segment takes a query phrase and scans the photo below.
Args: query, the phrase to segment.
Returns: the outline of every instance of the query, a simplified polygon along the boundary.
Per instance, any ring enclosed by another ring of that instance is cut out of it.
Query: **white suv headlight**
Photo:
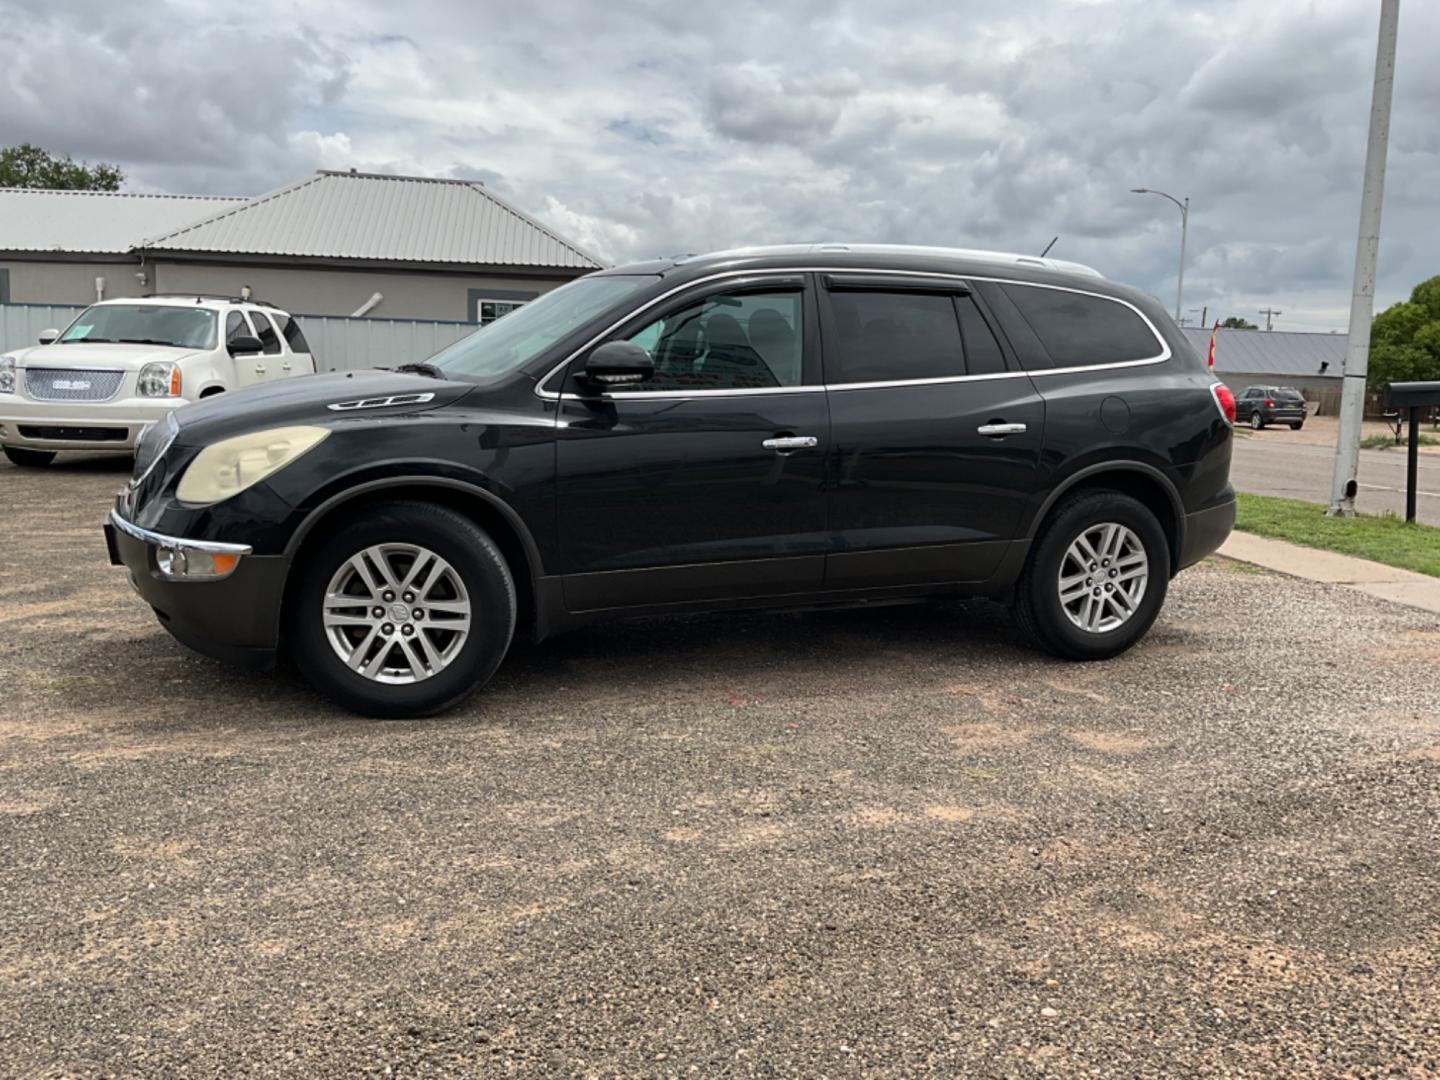
[[[14,393],[16,385],[16,360],[13,356],[5,355],[0,357],[0,393]]]
[[[204,448],[185,471],[177,488],[177,496],[181,502],[194,505],[208,505],[225,500],[254,485],[292,462],[316,446],[328,436],[329,430],[321,427],[295,426],[250,433],[221,441]]]
[[[172,362],[150,362],[141,369],[137,381],[137,395],[143,397],[179,397],[181,393],[181,374],[179,366]]]

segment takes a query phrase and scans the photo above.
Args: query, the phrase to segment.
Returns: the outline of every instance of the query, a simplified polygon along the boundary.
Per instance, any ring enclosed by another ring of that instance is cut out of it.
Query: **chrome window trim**
[[[138,526],[124,519],[112,508],[108,514],[109,523],[134,538],[154,546],[175,549],[185,549],[224,555],[247,556],[253,552],[252,545],[209,541],[191,540],[169,536],[151,531]]]
[[[790,387],[748,388],[738,389],[607,393],[599,396],[610,399],[676,400],[703,397],[746,396],[922,386],[1012,378],[1053,376],[1160,364],[1172,358],[1172,350],[1149,316],[1129,301],[1089,289],[1025,281],[987,275],[904,270],[881,267],[784,267],[727,271],[705,276],[679,285],[626,314],[572,352],[537,381],[534,394],[545,401],[589,400],[588,396],[543,389],[576,358],[630,319],[693,287],[732,278],[762,278],[787,274],[814,273],[864,275],[883,274],[959,281],[980,281],[1077,293],[1124,305],[1141,318],[1162,349],[1154,357],[1098,364],[923,379],[828,384],[821,383]]]

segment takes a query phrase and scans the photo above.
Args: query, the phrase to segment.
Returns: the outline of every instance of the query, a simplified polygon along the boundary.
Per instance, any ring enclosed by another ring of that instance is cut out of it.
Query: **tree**
[[[1257,325],[1249,322],[1242,317],[1231,316],[1223,320],[1220,324],[1222,328],[1249,330],[1254,330],[1259,329]]]
[[[1416,285],[1408,301],[1397,303],[1375,317],[1372,327],[1367,380],[1376,391],[1391,381],[1440,380],[1440,274]]]
[[[26,143],[0,150],[0,187],[117,191],[124,177],[120,167],[111,164],[98,163],[93,166],[73,161],[69,154],[56,156],[32,144]]]

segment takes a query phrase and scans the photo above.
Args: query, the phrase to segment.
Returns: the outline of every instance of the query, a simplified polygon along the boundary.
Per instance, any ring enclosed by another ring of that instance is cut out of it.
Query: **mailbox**
[[[1440,406],[1440,381],[1414,381],[1410,382],[1394,382],[1387,385],[1386,403],[1393,408],[1407,410],[1408,433],[1406,522],[1414,522],[1416,515],[1416,498],[1418,483],[1418,459],[1420,411],[1425,408]]]

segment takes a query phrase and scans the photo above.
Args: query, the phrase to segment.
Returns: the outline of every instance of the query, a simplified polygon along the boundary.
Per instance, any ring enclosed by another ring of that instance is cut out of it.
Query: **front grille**
[[[26,391],[31,398],[42,401],[91,402],[105,401],[115,396],[123,379],[123,371],[43,368],[27,368],[25,374]]]
[[[128,435],[128,428],[122,427],[64,426],[44,426],[18,425],[22,437],[32,439],[105,442],[110,441],[124,441]]]

